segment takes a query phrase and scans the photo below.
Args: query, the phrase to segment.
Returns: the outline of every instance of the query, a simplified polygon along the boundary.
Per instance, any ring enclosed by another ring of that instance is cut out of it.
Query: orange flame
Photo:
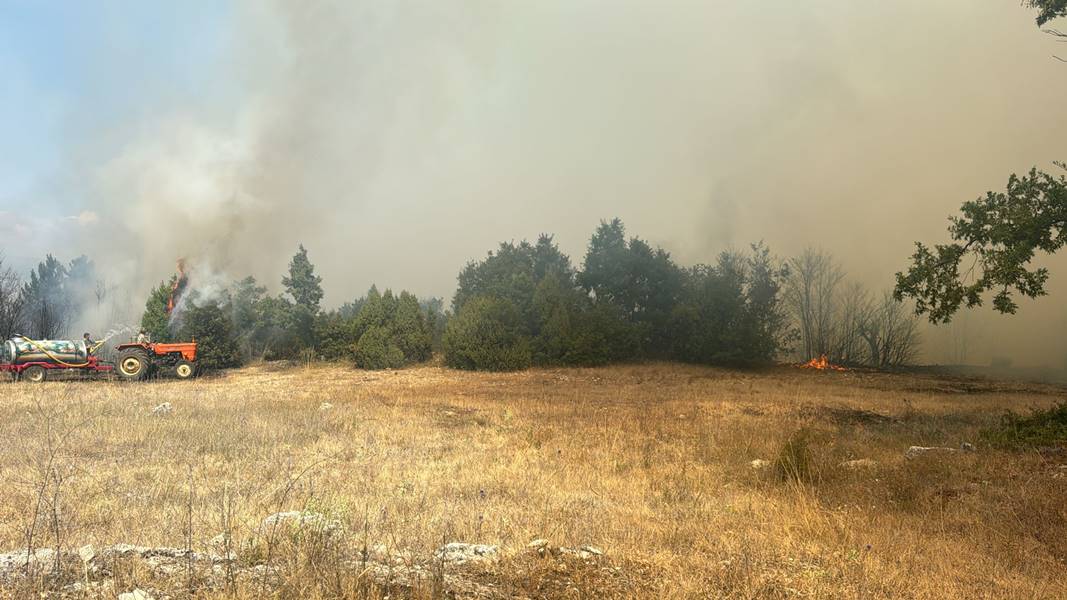
[[[835,365],[830,362],[825,354],[820,356],[798,366],[802,368],[808,368],[820,370],[847,371],[848,369],[839,365]]]
[[[185,258],[179,258],[177,262],[177,268],[178,276],[172,285],[171,293],[168,298],[166,309],[166,314],[170,315],[176,306],[185,287],[188,279],[185,270]]]

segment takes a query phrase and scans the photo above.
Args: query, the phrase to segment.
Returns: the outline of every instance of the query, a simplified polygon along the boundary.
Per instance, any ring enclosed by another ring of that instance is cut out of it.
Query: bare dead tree
[[[794,318],[801,337],[801,359],[806,360],[825,355],[835,362],[884,368],[894,368],[914,362],[919,349],[918,319],[888,293],[878,298],[872,296],[861,283],[847,281],[844,271],[828,252],[809,248],[789,262],[790,273],[784,289],[786,306]]]
[[[1067,43],[1067,33],[1054,29],[1045,29],[1043,32],[1054,37],[1055,37],[1057,42]],[[1057,55],[1053,55],[1053,59],[1054,58],[1062,62],[1067,62],[1067,59],[1064,58]]]
[[[867,289],[861,283],[853,282],[844,287],[840,295],[839,304],[839,324],[831,356],[835,357],[838,361],[844,364],[864,364],[868,359],[866,345],[862,336],[862,330],[866,317],[871,313],[871,298]]]
[[[837,290],[844,277],[844,273],[831,255],[821,250],[810,248],[789,261],[790,274],[785,286],[785,301],[787,308],[796,320],[801,337],[803,359],[807,360],[825,354],[832,354],[837,323]]]
[[[973,312],[967,311],[959,314],[948,324],[940,326],[939,329],[944,329],[947,337],[949,360],[955,364],[966,364],[970,358],[970,348],[975,343],[978,336],[977,326]]]
[[[22,283],[15,271],[4,265],[4,258],[0,255],[0,340],[9,338],[16,334],[22,327],[21,319],[23,312],[23,300],[21,292]]]
[[[917,316],[908,311],[906,307],[895,299],[890,291],[883,295],[880,302],[873,304],[861,321],[860,332],[868,347],[867,363],[878,368],[894,368],[910,364],[914,361],[918,354],[920,340]]]

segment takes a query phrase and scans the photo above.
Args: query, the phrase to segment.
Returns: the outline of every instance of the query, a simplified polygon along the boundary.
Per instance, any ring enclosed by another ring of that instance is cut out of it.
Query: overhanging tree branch
[[[994,309],[1005,314],[1017,311],[1016,294],[1032,298],[1044,295],[1048,272],[1046,268],[1028,269],[1036,253],[1054,254],[1067,242],[1067,179],[1034,170],[1022,177],[1011,175],[1006,191],[1001,193],[989,192],[983,197],[961,206],[961,216],[952,218],[949,230],[954,242],[935,246],[933,250],[918,242],[908,271],[898,273],[894,294],[897,299],[912,298],[916,302],[916,314],[926,314],[932,322],[948,322],[961,306],[981,306],[984,293],[997,289],[993,301]],[[980,268],[978,274],[973,266],[962,274],[960,264],[969,254]]]

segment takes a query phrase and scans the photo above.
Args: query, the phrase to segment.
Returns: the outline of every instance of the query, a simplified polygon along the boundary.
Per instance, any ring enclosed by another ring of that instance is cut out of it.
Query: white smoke
[[[185,312],[191,307],[201,307],[211,304],[223,304],[229,301],[231,291],[235,279],[224,271],[214,268],[210,260],[205,257],[196,262],[184,261],[186,282],[169,316],[168,327],[173,331],[179,331],[182,325]]]

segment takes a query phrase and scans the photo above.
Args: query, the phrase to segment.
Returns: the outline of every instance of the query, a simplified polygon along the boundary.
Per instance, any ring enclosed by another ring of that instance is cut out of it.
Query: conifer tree
[[[321,283],[321,277],[315,274],[314,267],[310,261],[305,247],[301,244],[289,264],[289,274],[282,277],[282,283],[297,305],[304,307],[312,314],[317,314],[319,310],[319,305],[323,295]]]

